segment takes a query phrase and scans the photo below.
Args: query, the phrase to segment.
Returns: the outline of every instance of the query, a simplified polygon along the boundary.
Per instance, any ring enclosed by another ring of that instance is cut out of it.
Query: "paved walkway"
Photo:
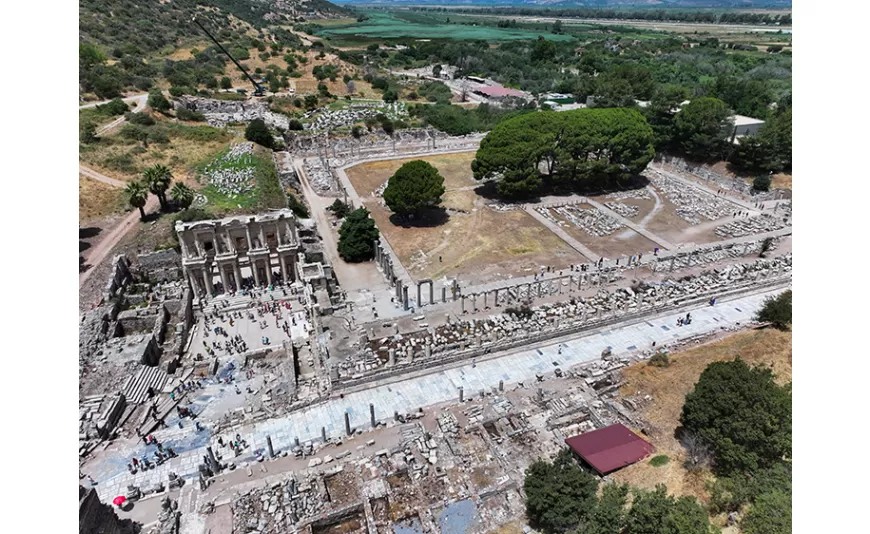
[[[564,370],[578,364],[600,358],[601,352],[609,346],[616,355],[649,348],[654,341],[659,346],[750,322],[766,297],[779,293],[781,289],[719,302],[715,307],[700,306],[648,320],[613,326],[540,348],[521,350],[474,364],[467,364],[394,383],[369,388],[264,422],[246,426],[232,432],[241,434],[253,451],[266,447],[265,437],[269,434],[276,450],[289,449],[297,436],[302,442],[320,439],[322,426],[329,437],[344,436],[344,414],[348,412],[352,428],[369,428],[369,403],[374,404],[377,420],[391,420],[394,412],[408,413],[427,406],[457,399],[460,386],[467,397],[478,395],[481,389],[489,390],[502,379],[507,387],[518,382],[532,383],[537,373],[550,374],[557,366]],[[141,444],[117,454],[127,454],[88,468],[100,483],[97,487],[103,500],[110,500],[129,483],[141,484],[155,479],[164,480],[169,471],[193,478],[211,435],[206,431],[195,433],[191,428],[177,429],[168,421],[170,428],[154,433],[159,439],[182,452],[181,456],[155,470],[130,476],[126,469],[127,457],[141,455],[147,448]],[[691,325],[677,328],[676,319],[691,310],[693,320]],[[213,402],[211,395],[202,395],[201,402]],[[225,386],[228,395],[235,395],[233,386]],[[561,355],[557,352],[560,344],[564,347]],[[250,454],[237,460],[251,459]]]

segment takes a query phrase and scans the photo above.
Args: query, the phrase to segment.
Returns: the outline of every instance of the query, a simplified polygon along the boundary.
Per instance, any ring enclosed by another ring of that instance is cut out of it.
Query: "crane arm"
[[[194,16],[192,20],[207,35],[218,47],[224,54],[228,56],[233,63],[237,66],[250,81],[253,85],[255,89],[255,95],[261,95],[265,92],[262,86],[259,85],[254,79],[242,66],[218,41]]]

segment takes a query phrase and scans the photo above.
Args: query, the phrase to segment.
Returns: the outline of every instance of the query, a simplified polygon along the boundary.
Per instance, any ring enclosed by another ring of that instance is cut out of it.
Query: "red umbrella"
[[[118,496],[113,500],[113,504],[120,507],[127,499],[125,496],[121,495],[122,496]]]

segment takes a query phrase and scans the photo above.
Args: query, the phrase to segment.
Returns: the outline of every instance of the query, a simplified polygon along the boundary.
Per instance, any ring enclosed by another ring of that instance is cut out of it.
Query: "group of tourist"
[[[142,454],[141,458],[133,457],[127,466],[130,473],[135,474],[140,469],[144,471],[160,465],[171,458],[178,456],[172,447],[166,447],[152,435],[143,438],[147,445],[155,445],[156,449],[153,453],[153,463],[149,458],[148,453]]]

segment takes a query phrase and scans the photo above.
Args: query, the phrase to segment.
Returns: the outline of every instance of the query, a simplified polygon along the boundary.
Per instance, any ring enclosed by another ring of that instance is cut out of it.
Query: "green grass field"
[[[479,26],[473,26],[436,22],[425,15],[413,13],[402,13],[401,18],[391,13],[375,12],[367,12],[369,19],[361,23],[356,23],[346,26],[323,29],[317,34],[325,36],[354,36],[374,38],[402,38],[475,40],[498,41],[536,39],[540,35],[547,39],[558,41],[572,40],[572,36],[526,30]]]
[[[215,157],[201,164],[198,169],[200,173],[204,173],[206,169],[223,170],[253,168],[254,186],[252,190],[232,197],[221,192],[218,188],[211,184],[207,184],[200,191],[208,200],[207,208],[219,215],[224,215],[256,209],[277,209],[287,207],[287,203],[276,172],[268,150],[256,146],[253,154],[233,159],[225,159],[228,150],[223,151]],[[208,180],[203,174],[199,174],[199,180],[203,181]]]

